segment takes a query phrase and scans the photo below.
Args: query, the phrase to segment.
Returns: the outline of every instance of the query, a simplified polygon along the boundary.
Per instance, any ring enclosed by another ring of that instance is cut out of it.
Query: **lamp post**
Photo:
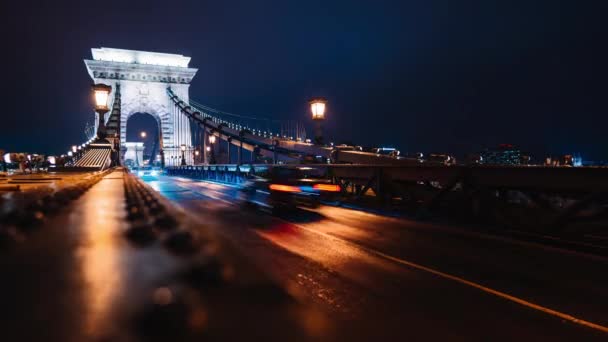
[[[135,163],[138,168],[139,168],[140,164],[139,163],[139,159],[138,146],[134,146],[135,152]]]
[[[197,164],[199,157],[200,152],[199,151],[198,149],[195,149],[194,154],[194,164]]]
[[[210,145],[208,148],[209,152],[210,150],[209,160],[209,164],[215,164],[216,162],[214,152],[215,148],[216,136],[212,134],[212,135],[209,136],[209,141]]]
[[[95,100],[95,109],[98,114],[98,120],[97,139],[104,139],[106,135],[105,124],[105,120],[104,122],[105,115],[109,110],[107,102],[108,102],[109,95],[113,87],[103,84],[96,84],[92,86],[94,92]]]
[[[183,166],[187,165],[186,162],[185,157],[186,145],[184,144],[183,143],[180,147],[182,153],[181,158],[181,166]]]
[[[325,119],[325,113],[327,100],[324,98],[314,98],[309,101],[313,120],[316,124],[315,131],[314,143],[318,145],[323,145],[322,123]]]
[[[144,131],[143,130],[140,134],[140,136],[143,140],[144,139],[147,137],[147,133]]]

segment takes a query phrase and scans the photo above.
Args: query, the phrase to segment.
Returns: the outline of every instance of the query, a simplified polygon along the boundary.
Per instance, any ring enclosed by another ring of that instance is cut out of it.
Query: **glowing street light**
[[[325,118],[325,112],[327,100],[324,98],[314,98],[309,101],[313,120],[324,120]]]
[[[187,165],[186,162],[185,157],[186,145],[184,144],[183,143],[180,147],[182,153],[181,158],[181,165],[183,166]]]
[[[77,152],[78,148],[76,145],[73,145],[71,149],[72,152],[75,153]]]
[[[214,135],[210,135],[209,140],[210,143],[213,144],[216,142],[216,136]]]
[[[91,88],[93,88],[95,100],[95,109],[98,114],[99,122],[97,132],[97,138],[101,139],[105,138],[105,124],[104,119],[105,115],[109,110],[108,105],[108,101],[109,95],[112,89],[111,86],[103,84],[96,84]]]
[[[140,137],[142,138],[146,138],[147,134],[145,131],[143,131],[140,133]]]
[[[323,144],[322,123],[325,119],[325,115],[327,100],[324,98],[312,98],[309,102],[312,115],[312,119],[316,122],[315,132],[315,136],[314,140],[315,144],[321,145]]]

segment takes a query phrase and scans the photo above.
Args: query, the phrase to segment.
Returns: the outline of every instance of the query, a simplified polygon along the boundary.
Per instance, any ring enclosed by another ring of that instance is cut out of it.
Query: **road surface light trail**
[[[272,184],[269,186],[270,190],[272,190],[284,192],[300,192],[301,190],[299,187],[295,186],[284,185],[278,184]]]
[[[334,192],[338,192],[341,190],[339,185],[331,184],[316,184],[312,187],[317,190],[318,190]]]

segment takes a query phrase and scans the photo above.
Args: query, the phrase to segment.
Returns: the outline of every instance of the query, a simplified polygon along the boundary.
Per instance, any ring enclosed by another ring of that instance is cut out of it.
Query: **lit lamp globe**
[[[104,113],[109,110],[108,105],[108,101],[109,95],[111,91],[111,86],[103,84],[95,84],[93,86],[95,101],[95,107],[96,111],[103,111]]]
[[[147,133],[142,131],[140,134],[141,138],[146,138],[147,134]]]
[[[73,153],[76,153],[78,148],[76,145],[73,145],[71,149]]]
[[[195,152],[195,156],[199,156],[199,151],[197,150],[195,150],[194,154]]]
[[[186,151],[186,145],[182,144],[180,147],[180,148],[182,152]]]
[[[313,120],[324,120],[325,118],[325,113],[327,100],[324,98],[314,98],[309,101]]]
[[[213,144],[216,142],[216,136],[214,135],[210,135],[209,140],[210,143]]]
[[[111,86],[103,84],[96,84],[91,88],[93,88],[95,101],[95,109],[98,114],[98,119],[97,138],[101,139],[105,138],[105,123],[104,118],[105,114],[109,111],[108,105],[108,101],[109,95],[111,91]]]
[[[327,101],[325,98],[319,97],[318,98],[314,98],[309,101],[313,121],[317,122],[316,123],[315,128],[315,134],[314,143],[318,145],[323,145],[322,122],[324,121]]]

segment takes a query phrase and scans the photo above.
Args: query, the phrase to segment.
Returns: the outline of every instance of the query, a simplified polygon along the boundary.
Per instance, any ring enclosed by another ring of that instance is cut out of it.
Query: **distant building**
[[[500,144],[497,148],[491,149],[487,149],[483,151],[479,154],[479,163],[487,165],[528,165],[531,159],[529,155],[521,152],[518,148],[511,144]]]

